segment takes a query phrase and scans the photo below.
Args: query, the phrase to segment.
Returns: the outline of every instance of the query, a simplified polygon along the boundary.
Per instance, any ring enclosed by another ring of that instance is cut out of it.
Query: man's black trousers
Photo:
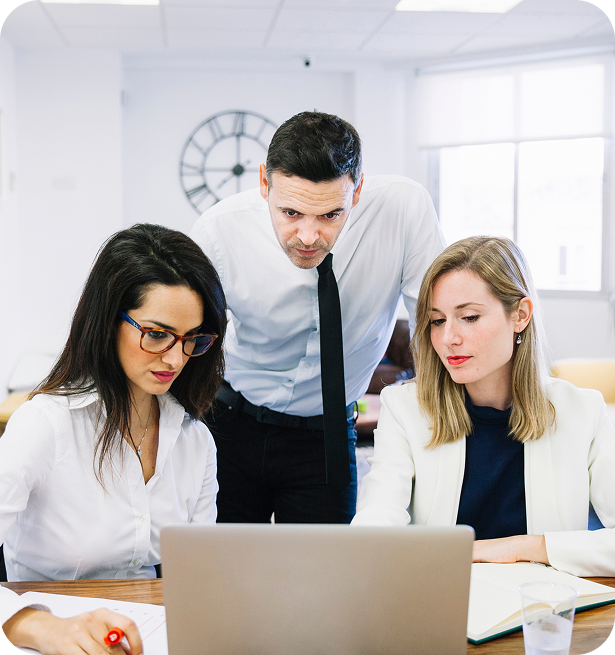
[[[357,489],[354,418],[348,418],[348,439],[351,469],[351,484],[341,491],[325,483],[326,474],[324,442],[324,432],[320,430],[286,427],[263,423],[244,413],[238,412],[219,402],[207,421],[215,440],[217,448],[218,480],[220,489],[217,497],[218,523],[243,522],[255,523],[270,522],[273,513],[275,523],[349,523],[355,514]]]

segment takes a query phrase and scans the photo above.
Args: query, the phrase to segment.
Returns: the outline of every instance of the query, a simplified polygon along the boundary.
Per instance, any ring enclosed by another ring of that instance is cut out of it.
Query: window
[[[421,126],[425,128],[422,146],[431,149],[435,200],[447,242],[478,234],[502,235],[514,239],[526,254],[538,288],[558,292],[601,292],[605,276],[603,235],[605,160],[609,144],[611,111],[606,81],[612,63],[607,58],[599,61],[580,60],[494,70],[425,76],[420,82]]]
[[[439,217],[448,243],[473,235],[484,234],[503,236],[516,240],[527,256],[536,284],[540,289],[561,290],[600,291],[602,276],[602,247],[604,138],[526,142],[441,148],[439,154]]]

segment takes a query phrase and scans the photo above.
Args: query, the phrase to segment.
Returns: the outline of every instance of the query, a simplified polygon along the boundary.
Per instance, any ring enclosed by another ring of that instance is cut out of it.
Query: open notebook
[[[615,602],[615,588],[600,584],[571,575],[540,564],[525,562],[511,564],[476,563],[472,565],[467,638],[473,643],[480,643],[522,628],[521,602],[518,586],[526,582],[542,581],[566,584],[577,589],[579,596],[577,602],[577,610],[584,609]]]

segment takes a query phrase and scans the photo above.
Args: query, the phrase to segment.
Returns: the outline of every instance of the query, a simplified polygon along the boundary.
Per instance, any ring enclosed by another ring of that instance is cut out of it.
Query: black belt
[[[263,406],[255,406],[244,398],[242,394],[235,390],[224,380],[216,396],[218,403],[225,404],[237,413],[242,412],[254,418],[259,422],[279,426],[304,429],[324,430],[323,415],[305,417],[297,416],[275,411]],[[346,407],[347,418],[355,418],[357,403],[353,402]]]

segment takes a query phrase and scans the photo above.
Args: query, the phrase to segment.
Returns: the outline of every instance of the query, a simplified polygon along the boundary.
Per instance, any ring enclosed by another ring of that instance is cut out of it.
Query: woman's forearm
[[[473,562],[491,562],[508,563],[520,561],[531,561],[549,564],[545,539],[543,535],[520,535],[504,538],[475,541],[473,549]]]

